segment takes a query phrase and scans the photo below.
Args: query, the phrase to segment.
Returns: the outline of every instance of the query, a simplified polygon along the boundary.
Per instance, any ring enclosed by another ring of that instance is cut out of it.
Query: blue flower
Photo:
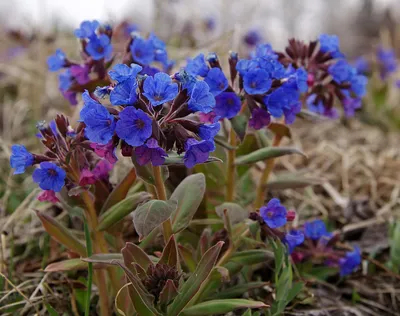
[[[339,51],[339,40],[338,36],[335,35],[321,34],[319,37],[320,46],[320,50],[323,52],[335,52]]]
[[[280,204],[280,200],[276,198],[274,198],[269,201],[267,205],[260,208],[260,214],[266,223],[270,228],[277,228],[282,226],[286,224],[287,220],[286,218],[287,212],[286,208]]]
[[[255,60],[240,59],[236,65],[236,69],[242,77],[244,76],[250,71],[257,69],[259,66],[258,62]]]
[[[215,146],[213,142],[208,140],[197,141],[197,140],[193,138],[186,139],[185,148],[184,163],[187,168],[193,168],[196,164],[203,163],[207,161],[209,157],[209,153],[215,150]]]
[[[139,109],[135,109],[133,106],[129,106],[119,113],[120,120],[117,123],[116,128],[116,132],[118,136],[128,144],[132,146],[139,146],[144,144],[147,139],[151,136],[152,132],[152,120],[146,113]]]
[[[295,119],[297,114],[301,112],[302,106],[302,104],[299,100],[298,102],[290,103],[289,106],[285,107],[283,110],[285,118],[285,122],[286,124],[290,124],[294,123]]]
[[[58,77],[59,79],[59,89],[62,91],[67,91],[71,86],[73,82],[71,71],[70,69],[66,69],[64,72],[60,73]]]
[[[332,234],[327,231],[325,224],[322,220],[315,220],[310,222],[306,222],[304,225],[304,233],[307,238],[309,238],[313,240],[318,240],[322,238],[323,237],[328,237],[330,238]]]
[[[83,97],[84,105],[80,113],[80,119],[86,124],[85,130],[85,134],[87,138],[91,141],[95,143],[102,144],[107,144],[111,139],[114,133],[116,125],[114,117],[110,114],[106,108],[96,101],[92,99],[87,91],[85,91],[82,96]]]
[[[271,45],[267,43],[263,44],[261,44],[257,45],[255,50],[251,53],[251,57],[253,58],[262,57],[268,57],[277,58],[277,56],[274,51]]]
[[[182,90],[186,89],[188,92],[188,94],[191,94],[194,86],[198,80],[197,81],[196,77],[190,74],[183,69],[178,73],[177,72],[174,76],[174,79],[178,80],[181,84],[182,86]]]
[[[369,72],[370,68],[368,60],[365,57],[361,56],[355,60],[353,65],[357,71],[357,73],[361,74],[365,74]]]
[[[220,94],[225,90],[228,88],[228,81],[224,74],[220,68],[215,67],[210,69],[204,81],[208,84],[210,88],[210,92],[215,96],[219,95]]]
[[[94,92],[94,94],[96,97],[97,98],[103,99],[108,95],[110,94],[110,86],[105,86],[101,87],[97,86]]]
[[[210,124],[208,125],[204,124],[199,127],[199,136],[204,140],[211,140],[211,142],[218,133],[220,129],[220,123],[216,122],[218,123]]]
[[[158,166],[162,165],[165,161],[165,157],[167,157],[168,156],[166,152],[160,147],[159,146],[157,140],[153,138],[151,138],[143,145],[135,148],[135,152],[138,164],[141,165],[145,165],[150,162],[151,162],[153,166]]]
[[[382,79],[386,79],[388,75],[392,74],[393,73],[397,70],[397,61],[395,51],[392,49],[386,49],[382,47],[380,47],[377,51],[377,57],[378,61],[381,65],[380,73]]]
[[[235,92],[223,92],[216,97],[216,104],[213,111],[214,111],[216,115],[222,118],[228,118],[228,119],[232,118],[237,115],[241,108],[241,101],[239,97],[237,96]]]
[[[290,82],[289,84],[285,84],[275,90],[269,95],[264,98],[264,102],[267,106],[268,110],[272,116],[279,118],[284,114],[288,122],[293,122],[295,116],[301,109],[301,103],[299,106],[299,98],[300,96],[298,90],[295,88],[291,87]]]
[[[294,81],[295,79],[296,87],[300,93],[304,93],[307,92],[308,88],[308,82],[307,84],[308,75],[307,71],[303,68],[298,68],[293,75],[289,78],[289,82],[293,77]]]
[[[275,58],[270,56],[266,56],[261,58],[257,58],[256,61],[258,65],[258,67],[266,71],[267,72],[270,79],[274,78],[277,79],[281,79],[285,77],[286,75],[286,70],[284,66]]]
[[[355,70],[346,60],[342,59],[341,59],[329,67],[328,70],[331,75],[336,82],[341,83],[346,81],[350,81],[354,75],[356,71]]]
[[[304,233],[298,230],[292,230],[288,233],[286,233],[284,238],[283,241],[288,246],[288,250],[289,254],[292,253],[295,247],[301,245],[304,241]]]
[[[368,80],[366,76],[360,75],[355,75],[351,80],[351,89],[353,92],[357,97],[362,97],[366,94],[367,90],[367,86]]]
[[[13,145],[11,149],[12,149],[12,153],[10,159],[10,166],[15,169],[14,174],[20,174],[24,173],[26,168],[33,165],[34,161],[34,156],[22,145]]]
[[[361,263],[361,255],[360,248],[358,247],[354,247],[354,250],[350,252],[346,252],[346,253],[345,257],[340,259],[339,262],[340,270],[340,274],[341,276],[345,276],[351,274]]]
[[[82,39],[85,38],[90,38],[90,39],[96,36],[96,30],[99,26],[100,25],[98,21],[94,20],[92,21],[84,21],[80,24],[80,28],[76,29],[74,32],[75,36]]]
[[[143,87],[144,93],[143,93],[153,106],[157,106],[172,100],[177,96],[178,92],[178,87],[177,83],[173,83],[172,80],[168,74],[159,72],[153,76],[155,77],[148,77],[145,79]]]
[[[267,92],[271,87],[272,82],[270,78],[269,79],[269,74],[263,69],[256,69],[250,71],[246,73],[243,79],[244,83],[244,88],[247,93],[252,95],[257,94],[263,94]]]
[[[95,60],[106,59],[108,60],[111,56],[112,52],[112,46],[110,40],[111,39],[107,36],[108,35],[102,34],[97,38],[92,38],[88,44],[87,43],[86,49],[87,53]]]
[[[148,40],[152,43],[153,47],[158,50],[165,50],[166,48],[166,44],[159,38],[153,33],[150,33]]]
[[[110,101],[112,105],[131,105],[135,103],[137,99],[137,95],[136,91],[137,89],[137,85],[136,78],[132,77],[119,83],[114,87],[110,94]]]
[[[131,66],[130,67],[124,64],[117,64],[108,73],[111,79],[116,81],[120,83],[130,78],[135,78],[136,80],[137,75],[141,72],[143,68],[139,65],[135,64],[131,64]]]
[[[188,104],[189,109],[195,112],[199,111],[204,113],[208,113],[214,109],[216,102],[214,97],[209,91],[209,86],[203,81],[197,81],[194,85],[192,90]]]
[[[309,110],[318,114],[334,119],[338,117],[338,114],[336,109],[332,107],[328,107],[324,106],[323,102],[319,101],[315,102],[316,98],[315,94],[308,96],[306,103]]]
[[[249,126],[257,130],[269,125],[271,121],[271,116],[269,112],[264,109],[257,107],[253,109],[251,113],[252,115],[249,121]]]
[[[255,46],[256,45],[262,40],[262,36],[259,30],[253,29],[254,30],[250,30],[245,34],[244,39],[245,43],[251,46]]]
[[[57,49],[54,55],[49,56],[47,60],[48,69],[53,72],[57,71],[64,67],[66,55],[63,53],[61,49]]]
[[[143,65],[147,65],[151,64],[154,60],[154,48],[152,40],[146,40],[140,37],[136,37],[130,46],[131,53],[134,61],[139,63]]]
[[[40,163],[40,168],[36,169],[33,173],[32,177],[34,182],[39,184],[39,187],[44,190],[51,190],[55,192],[59,192],[64,185],[66,176],[66,172],[61,168],[53,163],[47,162]]]
[[[199,54],[199,55],[192,59],[187,59],[187,64],[185,68],[186,72],[194,76],[197,76],[206,77],[208,73],[209,69],[209,68],[205,61],[204,54]]]

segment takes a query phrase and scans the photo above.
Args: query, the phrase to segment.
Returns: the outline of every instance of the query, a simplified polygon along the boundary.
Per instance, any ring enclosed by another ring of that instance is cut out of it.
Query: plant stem
[[[273,170],[275,163],[275,158],[272,158],[265,161],[265,167],[261,176],[256,192],[255,208],[257,209],[261,207],[263,205],[264,201],[265,185],[267,182],[272,170]],[[278,147],[282,139],[282,136],[276,135],[275,135],[272,146],[274,147]]]
[[[236,149],[230,149],[228,152],[228,157],[227,178],[226,203],[227,202],[231,202],[234,200],[235,192],[235,174],[236,170],[235,165]],[[236,147],[237,144],[236,135],[233,128],[231,127],[229,134],[229,142],[232,147]]]
[[[90,304],[92,287],[93,269],[93,265],[92,263],[88,263],[88,272],[87,287],[85,305],[85,316],[89,316],[90,314]],[[88,257],[92,256],[92,241],[91,241],[89,229],[87,224],[85,221],[84,226],[85,238],[86,242],[87,254]]]
[[[155,181],[155,186],[158,199],[166,201],[167,199],[166,191],[163,179],[162,178],[162,174],[161,167],[159,166],[153,166],[153,173]],[[172,224],[170,219],[169,219],[164,222],[163,223],[163,233],[166,244],[173,233],[172,228]]]

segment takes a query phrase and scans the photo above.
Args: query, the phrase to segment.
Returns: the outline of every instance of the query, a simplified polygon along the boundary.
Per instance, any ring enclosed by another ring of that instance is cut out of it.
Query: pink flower
[[[59,200],[56,196],[54,191],[50,190],[44,190],[38,195],[37,199],[42,202],[48,202],[55,203],[59,202]]]
[[[109,173],[112,170],[113,166],[109,161],[108,161],[104,159],[100,160],[92,171],[93,175],[98,179],[108,179]]]
[[[115,149],[114,145],[112,141],[111,140],[108,144],[104,145],[93,143],[90,144],[91,148],[93,148],[96,154],[100,157],[104,158],[109,161],[112,165],[113,164],[118,160],[115,154]]]
[[[90,185],[95,183],[97,179],[96,178],[96,177],[90,170],[85,168],[85,169],[82,170],[81,173],[79,181],[79,185],[82,186]]]

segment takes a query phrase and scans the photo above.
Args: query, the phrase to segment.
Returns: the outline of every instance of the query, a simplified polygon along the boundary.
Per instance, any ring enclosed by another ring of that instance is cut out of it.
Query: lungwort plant
[[[364,91],[366,79],[349,65],[339,49],[337,37],[325,35],[308,44],[293,39],[284,53],[275,52],[269,44],[259,45],[251,55],[242,59],[234,52],[229,53],[226,72],[217,54],[200,55],[188,60],[185,66],[169,74],[172,64],[167,57],[165,44],[153,34],[146,39],[133,32],[119,63],[113,62],[122,55],[113,53],[112,27],[86,21],[74,32],[81,42],[83,63],[70,61],[61,50],[49,58],[49,68],[53,71],[64,69],[60,76],[60,90],[74,104],[78,96],[82,96],[83,104],[78,122],[70,122],[64,115],[58,115],[52,123],[38,123],[39,137],[45,148],[43,154],[33,154],[20,144],[12,147],[11,165],[17,174],[32,166],[38,166],[33,172],[33,179],[42,190],[37,199],[82,209],[81,219],[88,227],[87,241],[83,242],[75,233],[45,213],[37,213],[46,231],[69,250],[70,259],[48,265],[47,271],[88,270],[88,289],[91,285],[91,273],[99,298],[98,314],[110,315],[112,309],[122,315],[205,315],[224,314],[239,309],[246,315],[280,315],[302,289],[304,283],[294,282],[290,256],[303,254],[302,261],[317,256],[313,235],[292,225],[296,212],[286,209],[276,197],[267,201],[268,187],[287,188],[309,185],[307,180],[277,174],[275,180],[269,180],[277,158],[287,155],[305,155],[298,148],[278,146],[284,138],[291,138],[290,124],[298,117],[338,116],[334,106],[337,100],[343,105],[345,114],[352,115]],[[119,159],[131,159],[132,165],[121,182],[114,184],[109,178]],[[359,260],[340,258],[332,251],[329,256],[338,260],[333,263],[348,274],[358,266]],[[266,263],[273,263],[275,268],[274,277],[266,272]],[[329,240],[319,248],[321,253],[330,247]],[[86,311],[92,301],[87,291]],[[133,220],[133,227],[125,224]],[[346,265],[343,260],[352,261]]]

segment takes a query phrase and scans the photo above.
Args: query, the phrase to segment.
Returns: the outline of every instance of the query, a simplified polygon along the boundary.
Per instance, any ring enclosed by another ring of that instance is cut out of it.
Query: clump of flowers
[[[179,155],[184,153],[183,160],[185,165],[190,168],[196,164],[206,162],[209,157],[209,153],[215,150],[214,137],[220,129],[219,123],[207,124],[199,122],[196,118],[200,113],[207,114],[215,107],[215,100],[207,82],[194,80],[189,88],[184,84],[173,80],[168,74],[159,72],[152,76],[143,76],[139,74],[142,70],[141,66],[133,64],[129,67],[123,64],[118,64],[108,73],[115,83],[102,89],[108,95],[112,107],[105,106],[90,96],[88,92],[83,93],[84,106],[80,115],[82,121],[85,125],[86,137],[98,146],[108,147],[112,151],[120,142],[123,156],[135,155],[138,163],[144,165],[151,162],[153,166],[158,166],[164,163],[169,151],[176,150]]]
[[[79,28],[75,30],[74,34],[80,41],[82,62],[69,60],[66,55],[61,49],[57,49],[54,55],[49,56],[47,62],[49,71],[56,72],[62,70],[59,75],[59,88],[64,97],[73,105],[77,105],[77,94],[82,93],[87,89],[92,90],[99,85],[105,85],[110,83],[107,73],[115,57],[112,41],[113,30],[111,26],[101,24],[95,20],[82,22]],[[125,50],[123,60],[126,64],[136,63],[142,65],[142,74],[153,74],[161,70],[169,71],[174,63],[168,57],[166,50],[165,43],[152,33],[147,39],[142,37],[136,32],[130,32],[128,41]]]
[[[277,52],[278,60],[287,67],[295,69],[304,68],[307,74],[307,84],[304,92],[306,102],[309,109],[320,114],[333,118],[338,117],[338,112],[334,107],[336,100],[340,102],[343,108],[344,114],[349,117],[354,115],[355,111],[361,107],[361,98],[365,95],[366,91],[367,78],[356,71],[358,70],[347,62],[344,55],[340,50],[338,37],[334,35],[321,34],[318,39],[307,44],[299,40],[291,39],[284,52]]]
[[[313,220],[315,221],[306,222],[302,230],[304,235],[304,242],[292,252],[292,258],[297,262],[310,261],[316,264],[323,264],[332,267],[338,267],[340,271],[340,275],[343,276],[349,275],[357,269],[361,263],[361,253],[359,247],[355,246],[352,250],[344,249],[343,245],[339,245],[339,236],[328,231],[323,220]]]

